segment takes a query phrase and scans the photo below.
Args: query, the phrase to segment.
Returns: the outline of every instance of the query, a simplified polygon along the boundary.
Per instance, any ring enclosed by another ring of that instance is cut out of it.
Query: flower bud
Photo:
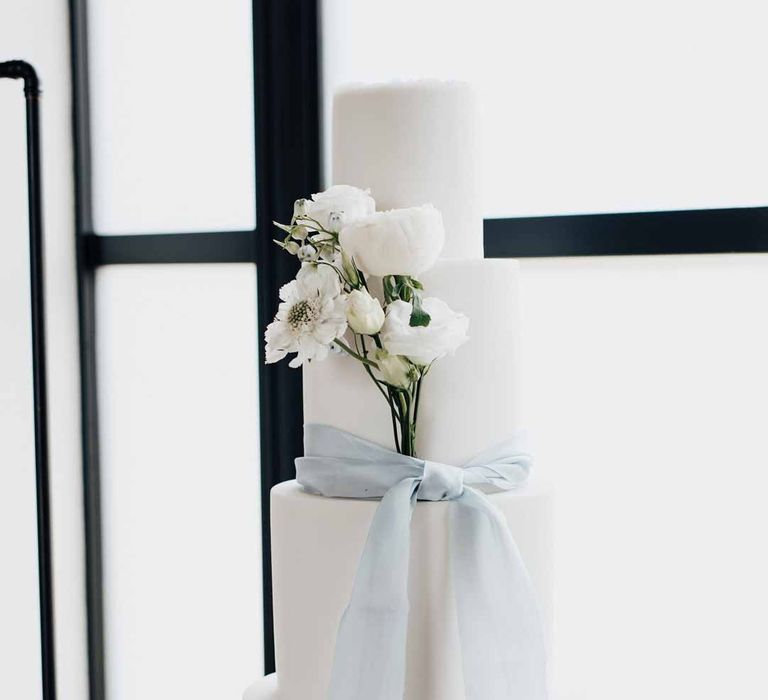
[[[374,358],[378,366],[380,372],[385,382],[397,388],[407,389],[416,377],[416,370],[408,361],[405,357],[389,354],[385,349],[377,349],[374,354]]]
[[[293,212],[293,218],[296,219],[296,218],[306,216],[309,210],[309,204],[307,200],[303,198],[295,200]]]
[[[306,226],[300,225],[296,225],[291,228],[291,236],[295,239],[300,241],[304,241],[308,236],[309,230]]]
[[[347,309],[346,313],[349,326],[357,333],[367,335],[372,335],[379,332],[385,320],[385,316],[379,300],[375,298],[365,289],[354,289],[347,297]]]
[[[317,251],[313,246],[305,245],[300,247],[297,253],[297,256],[301,262],[315,262],[317,259]]]
[[[341,256],[337,252],[333,245],[320,245],[319,254],[320,259],[337,267],[341,266]]]
[[[298,244],[292,241],[290,241],[284,244],[284,249],[289,253],[293,255],[297,255],[300,248]]]
[[[355,287],[360,283],[359,276],[355,266],[350,258],[342,248],[341,250],[342,268],[347,278],[352,286]]]
[[[338,233],[341,229],[343,224],[343,213],[334,211],[329,214],[328,219],[328,230],[334,233]]]

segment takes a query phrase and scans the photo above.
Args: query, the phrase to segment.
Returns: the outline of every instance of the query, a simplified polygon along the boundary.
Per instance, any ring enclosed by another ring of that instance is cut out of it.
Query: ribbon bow
[[[546,700],[545,648],[534,594],[526,569],[502,514],[474,485],[487,484],[503,490],[516,488],[528,478],[531,459],[512,438],[481,454],[461,468],[402,455],[327,425],[309,424],[305,426],[305,456],[296,460],[298,482],[309,492],[331,497],[382,498],[376,510],[353,584],[351,598],[340,624],[327,700],[402,700],[404,694],[408,616],[408,571],[410,544],[410,520],[416,500],[451,501],[450,524],[451,570],[456,598],[466,700]]]

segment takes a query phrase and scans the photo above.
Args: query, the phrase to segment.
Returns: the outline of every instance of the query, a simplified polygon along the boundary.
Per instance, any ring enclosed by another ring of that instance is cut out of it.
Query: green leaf
[[[413,296],[413,303],[412,312],[409,321],[409,325],[412,327],[427,327],[431,321],[431,317],[422,307],[421,302],[421,298],[418,294]]]
[[[395,280],[397,287],[397,297],[407,302],[411,301],[413,297],[413,288],[410,286],[408,277],[400,276],[395,276]]]
[[[383,278],[383,283],[385,295],[385,299],[389,301],[397,299],[397,287],[394,276],[388,275]]]
[[[431,316],[422,308],[422,297],[419,289],[409,288],[409,295],[411,295],[412,311],[409,321],[409,325],[412,327],[424,327],[428,326],[431,320]]]
[[[431,316],[427,312],[420,308],[414,308],[410,316],[409,325],[412,327],[427,327],[431,320]]]
[[[424,288],[421,282],[414,278],[410,277],[409,280],[410,286],[415,289],[421,290],[425,289]]]

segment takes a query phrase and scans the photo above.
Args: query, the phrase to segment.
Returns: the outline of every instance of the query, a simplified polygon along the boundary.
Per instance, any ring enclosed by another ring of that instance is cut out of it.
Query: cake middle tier
[[[469,316],[469,340],[452,355],[436,361],[422,385],[417,432],[417,455],[459,467],[480,452],[505,440],[521,427],[519,403],[519,358],[518,263],[513,260],[444,260],[422,276],[424,295],[441,298],[454,310]],[[393,429],[388,405],[360,364],[346,355],[334,355],[323,361],[312,363],[304,369],[304,422],[327,424],[394,450]]]

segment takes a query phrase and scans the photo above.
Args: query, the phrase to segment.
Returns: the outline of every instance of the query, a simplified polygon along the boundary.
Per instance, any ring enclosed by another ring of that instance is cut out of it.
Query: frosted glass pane
[[[0,114],[3,118],[0,133],[0,190],[3,194],[0,209],[0,557],[0,698],[41,698],[41,671],[38,592],[32,371],[28,254],[26,168],[24,105],[20,84],[3,80],[0,84]]]
[[[107,691],[111,700],[182,698],[189,700],[237,697],[261,672],[263,663],[260,522],[260,491],[255,267],[248,265],[105,267],[98,271],[98,336],[102,461],[102,493],[107,672]]]
[[[641,3],[618,3],[611,0],[554,0],[550,2],[485,0],[449,3],[438,0],[390,0],[386,2],[327,0],[323,3],[326,149],[330,140],[330,97],[338,84],[411,77],[463,78],[476,84],[481,106],[481,180],[485,217],[764,205],[768,200],[764,163],[768,157],[768,93],[760,89],[768,56],[768,44],[764,41],[765,5],[757,0],[705,3],[694,0],[647,0]]]
[[[215,2],[186,2],[182,0],[102,0],[88,3],[92,126],[94,227],[100,233],[137,233],[252,229],[255,224],[253,69],[251,4],[248,0],[219,0]]]
[[[561,700],[671,700],[679,698],[757,700],[768,696],[768,679],[763,671],[768,621],[767,475],[768,443],[765,438],[765,397],[768,393],[768,327],[761,321],[768,292],[768,259],[760,256],[710,256],[644,259],[523,261],[522,266],[524,396],[538,470],[553,477],[557,488],[556,668]]]

